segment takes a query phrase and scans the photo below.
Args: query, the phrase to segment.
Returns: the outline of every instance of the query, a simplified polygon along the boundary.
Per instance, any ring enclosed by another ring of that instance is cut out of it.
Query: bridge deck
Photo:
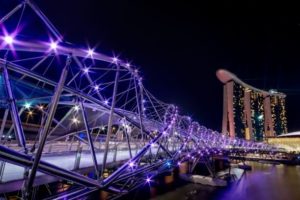
[[[64,169],[69,170],[78,170],[93,167],[93,162],[91,153],[88,150],[87,145],[83,148],[84,150],[80,153],[73,151],[66,151],[62,152],[62,144],[52,148],[53,153],[45,153],[42,158],[42,160],[49,163],[57,166]],[[15,183],[23,181],[24,177],[25,168],[17,165],[5,162],[0,162],[0,173],[2,165],[2,176],[0,175],[0,193],[6,192],[10,191],[10,185],[17,185],[21,186],[21,183]],[[108,152],[107,163],[110,164],[120,161],[124,161],[129,159],[130,155],[129,150],[124,147],[124,144],[122,148],[117,150],[117,151],[113,148]],[[36,183],[37,185],[42,184],[46,182],[51,182],[57,180],[52,178],[47,175],[40,172],[37,172]],[[104,152],[101,149],[96,152],[97,164],[102,166]],[[137,154],[140,149],[136,147],[131,150],[133,156]],[[151,152],[157,151],[157,146],[151,147]],[[76,159],[77,161],[80,154],[80,161],[76,165]]]

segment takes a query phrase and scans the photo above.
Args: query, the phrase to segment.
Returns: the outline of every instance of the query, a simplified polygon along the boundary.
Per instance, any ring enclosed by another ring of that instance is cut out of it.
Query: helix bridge
[[[210,158],[216,155],[223,156],[236,153],[255,152],[265,152],[271,154],[279,150],[276,147],[263,143],[228,136],[207,128],[183,113],[177,105],[169,104],[158,99],[144,86],[140,69],[128,61],[117,56],[109,56],[98,52],[93,47],[81,47],[66,40],[46,16],[32,0],[2,2],[0,6],[0,114],[0,193],[21,191],[23,199],[31,199],[38,188],[38,186],[60,180],[66,180],[78,186],[74,191],[61,196],[56,199],[78,198],[100,189],[108,192],[108,199],[115,199],[150,182],[156,176],[179,166],[185,162],[190,163],[192,170],[198,162],[206,162],[209,168]],[[84,176],[86,168],[94,172],[93,176]],[[114,169],[111,173],[107,174],[108,167]]]

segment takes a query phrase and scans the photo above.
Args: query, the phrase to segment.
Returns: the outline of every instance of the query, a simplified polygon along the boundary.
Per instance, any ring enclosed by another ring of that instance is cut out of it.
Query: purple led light
[[[150,183],[151,181],[150,177],[149,179],[148,177],[146,180],[147,183]]]
[[[58,46],[58,43],[53,41],[50,43],[50,47],[52,50],[56,50]]]
[[[84,68],[83,71],[84,73],[88,73],[89,72],[89,68]]]
[[[88,52],[88,56],[93,57],[94,54],[94,50],[92,49],[88,49],[87,54]]]
[[[107,100],[105,100],[104,103],[106,105],[108,105],[109,101]]]
[[[112,63],[117,63],[118,62],[118,58],[117,57],[113,57],[112,61],[114,62]]]
[[[14,40],[14,38],[12,36],[8,35],[6,36],[5,36],[3,40],[5,41],[5,43],[10,45],[13,44]]]
[[[97,92],[100,88],[99,85],[95,85],[94,88]]]
[[[131,167],[135,166],[134,165],[134,162],[130,162],[129,165]]]

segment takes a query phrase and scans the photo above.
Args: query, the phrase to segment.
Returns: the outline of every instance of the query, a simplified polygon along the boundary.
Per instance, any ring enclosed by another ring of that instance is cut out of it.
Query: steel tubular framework
[[[192,169],[196,163],[213,155],[220,154],[230,151],[275,151],[274,147],[261,143],[256,143],[240,139],[233,139],[200,125],[189,117],[180,115],[177,106],[165,103],[154,97],[144,86],[138,69],[129,63],[118,58],[95,52],[94,49],[83,49],[67,42],[51,22],[31,0],[26,0],[11,8],[7,5],[0,8],[8,11],[0,20],[1,31],[0,36],[0,88],[1,92],[0,101],[1,128],[0,135],[0,171],[9,170],[2,163],[8,163],[23,169],[24,175],[19,178],[24,184],[23,199],[31,199],[33,194],[31,188],[38,184],[36,180],[39,172],[61,179],[71,181],[80,186],[78,191],[67,194],[60,198],[71,198],[81,196],[100,188],[109,192],[109,199],[117,198],[137,188],[142,185],[150,183],[154,176],[178,166],[183,162],[193,162]],[[95,173],[95,177],[91,178],[82,175],[73,168],[66,167],[68,161],[61,158],[59,163],[51,163],[51,155],[63,155],[76,155],[75,162],[79,168],[90,167]],[[106,170],[111,163],[117,164],[117,169],[105,176]],[[83,166],[80,159],[92,161]],[[4,186],[7,182],[3,180],[0,173],[0,183]],[[21,187],[12,189],[21,191]],[[33,15],[36,20],[32,20]]]

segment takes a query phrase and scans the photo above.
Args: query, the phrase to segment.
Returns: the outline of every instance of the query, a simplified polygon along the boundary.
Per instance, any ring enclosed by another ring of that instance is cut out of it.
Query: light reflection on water
[[[197,199],[231,200],[253,200],[251,199],[260,200],[295,200],[300,199],[300,166],[272,165],[252,162],[248,164],[252,165],[252,171],[247,171],[239,181],[233,183],[225,188],[216,188],[195,184],[188,184],[159,195],[150,199],[154,200],[163,200],[186,199],[192,200]]]
[[[297,166],[275,165],[264,164],[258,163],[251,163],[252,167],[252,171],[245,173],[243,177],[240,180],[240,181],[233,184],[226,190],[220,195],[218,199],[222,200],[229,199],[238,199],[242,200],[255,199],[266,199],[279,200],[288,199],[290,200],[295,199],[300,199],[300,168]]]

